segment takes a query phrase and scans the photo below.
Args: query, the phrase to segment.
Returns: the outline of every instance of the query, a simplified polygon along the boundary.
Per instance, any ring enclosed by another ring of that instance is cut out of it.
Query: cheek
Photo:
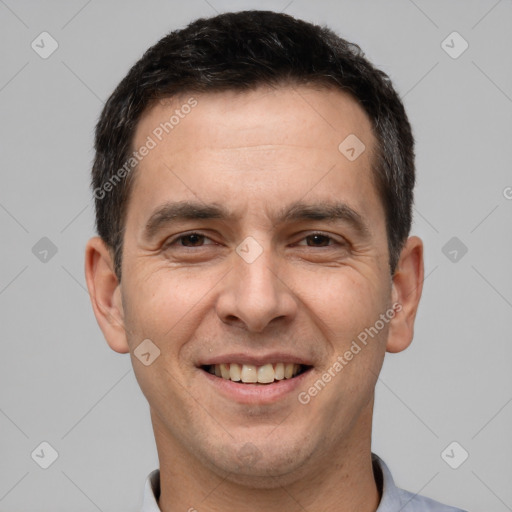
[[[197,320],[193,317],[210,302],[210,295],[219,279],[218,272],[190,272],[185,269],[171,269],[164,263],[148,272],[146,268],[144,273],[139,274],[137,278],[130,281],[124,291],[127,298],[127,310],[125,316],[131,331],[162,342],[172,339],[178,341],[182,335],[188,333],[192,326],[197,327]],[[138,275],[135,271],[131,275]]]
[[[164,272],[162,268],[145,275],[139,275],[137,279],[126,279],[123,290],[125,309],[125,323],[135,376],[143,393],[151,406],[161,414],[172,416],[179,409],[182,414],[175,422],[186,426],[189,416],[190,400],[184,399],[183,387],[191,376],[191,369],[186,363],[187,359],[182,357],[187,348],[187,343],[193,336],[198,324],[197,313],[206,303],[205,290],[198,285],[205,286],[205,280],[177,277],[168,267]],[[148,339],[154,343],[160,352],[158,356],[147,366],[140,361],[134,352],[142,341]],[[126,272],[126,277],[135,275]]]
[[[329,286],[310,295],[310,305],[319,321],[317,325],[329,347],[329,354],[324,364],[317,368],[316,379],[309,388],[302,388],[301,403],[310,408],[312,418],[322,419],[330,416],[332,420],[327,435],[338,438],[343,429],[347,429],[346,418],[356,418],[368,405],[372,399],[376,382],[385,354],[385,343],[390,323],[380,321],[380,315],[388,311],[389,293],[382,279],[378,279],[376,275],[364,276],[354,271],[329,281]],[[332,411],[337,411],[336,415],[332,415]]]
[[[348,266],[335,269],[328,273],[317,273],[306,276],[302,275],[297,281],[296,293],[301,296],[311,318],[315,319],[327,339],[332,341],[334,346],[341,345],[340,349],[363,329],[374,324],[379,315],[386,310],[389,299],[389,292],[383,284],[382,277],[374,272],[365,273],[358,269]]]

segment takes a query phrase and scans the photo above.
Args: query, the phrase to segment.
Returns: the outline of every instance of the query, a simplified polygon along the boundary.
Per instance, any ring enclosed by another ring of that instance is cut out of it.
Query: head
[[[141,116],[155,101],[185,93],[191,96],[198,92],[249,91],[261,86],[310,85],[335,89],[350,95],[365,112],[371,122],[374,139],[374,158],[372,162],[372,175],[385,211],[390,271],[394,272],[403,245],[411,229],[413,190],[415,181],[413,137],[404,108],[387,75],[373,66],[365,57],[358,46],[339,37],[328,28],[318,26],[275,12],[249,11],[223,14],[209,19],[199,19],[184,29],[172,32],[146,51],[144,55],[132,68],[107,101],[97,125],[92,182],[96,204],[96,224],[98,233],[113,252],[117,278],[121,279],[123,240],[127,207],[139,157],[135,157],[134,134]]]
[[[329,454],[369,442],[374,387],[386,351],[397,352],[410,345],[423,275],[421,240],[409,236],[414,184],[413,138],[404,108],[388,77],[369,63],[358,48],[327,29],[274,12],[248,11],[200,19],[160,40],[134,65],[106,103],[97,126],[93,178],[98,236],[88,243],[85,269],[95,314],[111,348],[132,355],[136,376],[150,404],[159,450],[165,445],[218,473],[225,471],[269,485],[268,476],[295,475],[317,465]],[[234,384],[221,374],[238,364],[248,375],[263,366],[262,379],[275,378],[275,384]],[[287,369],[298,376],[278,380],[279,363],[298,365]],[[136,348],[153,353],[142,363]]]

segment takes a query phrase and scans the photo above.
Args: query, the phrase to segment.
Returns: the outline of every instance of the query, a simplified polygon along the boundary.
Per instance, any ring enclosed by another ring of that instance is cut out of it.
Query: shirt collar
[[[381,493],[381,500],[376,512],[387,512],[395,509],[397,505],[401,505],[401,499],[398,488],[396,487],[390,471],[382,459],[372,452],[372,464],[377,484]],[[160,496],[160,473],[159,469],[155,469],[148,476],[145,483],[143,503],[141,512],[161,512],[158,504],[158,500]]]
[[[160,470],[158,469],[153,470],[146,479],[145,484],[143,502],[141,512],[161,512],[158,504],[158,500],[160,496]]]
[[[381,499],[376,512],[385,512],[395,510],[397,505],[401,504],[401,500],[399,490],[395,484],[389,469],[382,459],[372,452],[372,462],[375,478],[381,494]]]

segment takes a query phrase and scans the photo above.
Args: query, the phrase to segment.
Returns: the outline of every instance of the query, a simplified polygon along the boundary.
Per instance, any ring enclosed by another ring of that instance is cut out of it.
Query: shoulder
[[[398,488],[397,490],[403,506],[402,512],[466,512],[461,509],[443,504],[430,498],[416,494],[414,494],[408,491]]]
[[[399,510],[402,512],[467,512],[458,508],[446,505],[427,497],[404,490],[396,486],[388,466],[376,454],[372,453],[372,460],[376,481],[382,492],[381,501],[376,512],[395,512]]]

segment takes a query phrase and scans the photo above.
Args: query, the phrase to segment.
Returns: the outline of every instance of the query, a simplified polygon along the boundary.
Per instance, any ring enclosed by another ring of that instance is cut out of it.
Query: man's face
[[[392,306],[392,286],[389,271],[384,209],[372,181],[371,161],[375,141],[368,118],[352,98],[338,91],[289,88],[193,95],[198,105],[183,109],[191,95],[156,104],[139,122],[134,141],[135,149],[147,143],[149,135],[157,144],[138,165],[127,211],[120,290],[125,330],[137,379],[150,404],[159,450],[174,450],[221,474],[254,475],[283,475],[319,465],[345,445],[361,443],[370,435],[374,385],[383,360],[388,329],[387,323],[356,352],[349,361],[345,356],[360,333],[371,327]],[[175,203],[193,203],[200,209],[216,208],[229,214],[189,218],[173,217]],[[147,338],[160,349],[160,356],[146,367],[132,353]],[[364,143],[366,150],[353,161],[350,147],[342,152],[337,148],[351,133]],[[237,378],[237,366],[247,381],[263,366],[260,377],[272,383],[240,383],[222,377]],[[157,128],[179,110],[181,115],[168,134]],[[330,206],[339,206],[339,216],[327,218],[312,213]],[[280,364],[300,364],[287,369],[301,374],[283,379]],[[316,382],[324,376],[324,387]]]

